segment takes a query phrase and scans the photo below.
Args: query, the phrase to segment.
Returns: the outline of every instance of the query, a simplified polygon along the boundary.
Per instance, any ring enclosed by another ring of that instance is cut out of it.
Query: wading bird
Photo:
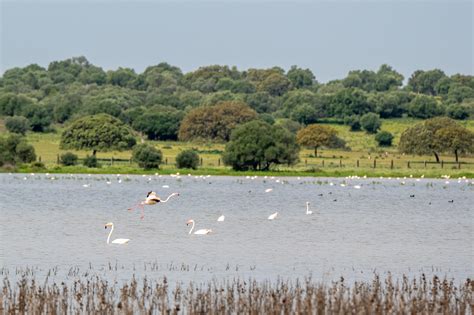
[[[111,229],[108,236],[107,240],[107,244],[110,244],[110,239],[114,229],[114,225],[111,221],[110,223],[105,224],[105,229],[108,229],[106,228],[111,227]],[[112,244],[118,244],[120,245],[128,243],[131,240],[129,239],[125,239],[119,238],[112,241]]]
[[[276,212],[272,214],[268,217],[268,220],[273,220],[277,217],[278,213],[279,212]]]
[[[223,215],[222,215],[216,220],[219,222],[223,222],[225,220],[225,216]]]
[[[205,235],[210,233],[213,231],[210,229],[202,229],[195,231],[194,234],[201,235]],[[186,222],[186,225],[192,224],[192,226],[188,234],[192,234],[192,232],[195,226],[195,221],[191,219]]]
[[[309,215],[313,213],[313,212],[309,210],[309,207],[310,203],[308,202],[306,202],[306,214]]]
[[[168,201],[171,197],[175,196],[179,196],[179,193],[173,193],[166,198],[165,200],[161,200],[156,194],[155,192],[151,191],[147,193],[147,198],[143,201],[127,209],[131,211],[136,208],[140,208],[141,210],[141,219],[145,218],[144,217],[144,206],[147,205],[153,205],[159,203],[164,203]]]

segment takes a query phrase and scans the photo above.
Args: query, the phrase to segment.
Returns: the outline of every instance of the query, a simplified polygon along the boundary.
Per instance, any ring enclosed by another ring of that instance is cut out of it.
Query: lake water
[[[239,277],[252,277],[258,279],[294,278],[312,275],[313,279],[332,280],[342,276],[352,279],[371,279],[373,272],[418,275],[422,272],[448,276],[460,280],[473,276],[474,186],[472,180],[394,179],[294,178],[200,177],[88,175],[0,174],[1,227],[0,254],[1,267],[11,273],[18,268],[33,267],[39,275],[54,267],[66,273],[76,266],[83,271],[91,269],[126,280],[132,275],[160,277],[165,275],[172,281],[206,280]],[[145,217],[141,221],[139,211],[129,212],[127,208],[143,199],[151,189],[163,198],[175,191],[181,195],[165,203],[145,207]],[[108,230],[103,229],[106,222],[114,222],[115,228],[112,238],[131,238],[127,245],[106,245]],[[189,235],[186,220],[193,218],[197,228],[212,228],[211,235]],[[307,200],[311,203],[312,215],[305,215]],[[266,220],[268,216],[277,211],[280,215],[273,221]],[[216,222],[222,213],[225,217],[225,222]]]

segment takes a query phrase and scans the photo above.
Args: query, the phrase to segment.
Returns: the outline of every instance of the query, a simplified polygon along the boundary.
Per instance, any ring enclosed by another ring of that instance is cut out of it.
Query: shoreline
[[[378,170],[370,169],[359,169],[349,168],[345,169],[313,170],[281,170],[259,171],[236,171],[229,169],[203,168],[194,170],[190,169],[183,169],[171,168],[146,170],[130,167],[114,167],[109,166],[102,168],[87,168],[79,166],[46,168],[36,168],[28,166],[15,169],[8,169],[0,168],[0,173],[14,173],[23,174],[28,173],[49,174],[85,174],[108,175],[112,174],[131,175],[153,175],[157,174],[164,175],[178,174],[185,176],[189,174],[193,176],[209,175],[214,176],[233,176],[237,177],[244,176],[260,176],[299,177],[343,177],[356,176],[370,178],[385,178],[389,177],[396,178],[411,177],[415,178],[419,177],[430,178],[443,178],[447,175],[451,178],[459,178],[474,179],[474,171],[469,170],[447,169],[401,169],[397,170],[383,169]]]

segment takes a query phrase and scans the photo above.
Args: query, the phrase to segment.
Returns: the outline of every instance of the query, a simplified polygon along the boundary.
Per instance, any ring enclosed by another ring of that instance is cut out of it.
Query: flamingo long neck
[[[107,239],[107,244],[111,243],[110,242],[110,239],[114,229],[114,226],[113,223]]]
[[[192,226],[189,232],[189,234],[191,234],[195,226],[195,222],[193,220],[192,222]]]
[[[161,202],[167,202],[171,197],[175,195],[174,193],[170,195],[169,195],[166,200],[162,200]]]

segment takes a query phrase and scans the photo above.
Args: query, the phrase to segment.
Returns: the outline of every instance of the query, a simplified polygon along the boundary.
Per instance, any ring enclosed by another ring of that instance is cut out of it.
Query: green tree
[[[378,129],[380,129],[382,123],[378,115],[374,113],[368,113],[360,117],[360,123],[361,127],[369,133],[376,133]]]
[[[162,152],[151,145],[144,143],[146,144],[139,144],[135,146],[132,156],[133,160],[137,162],[140,167],[146,169],[158,168],[162,161]]]
[[[350,88],[341,90],[334,95],[331,102],[332,111],[334,115],[341,118],[346,116],[355,115],[362,115],[369,112],[373,112],[373,109],[367,98],[367,93],[359,89],[355,88]]]
[[[179,168],[197,169],[197,168],[199,164],[199,156],[196,152],[195,150],[185,150],[181,152],[176,156],[176,167]]]
[[[125,68],[119,67],[116,71],[111,70],[107,72],[107,81],[108,83],[113,85],[117,85],[121,87],[133,87],[138,77],[134,70],[129,68]]]
[[[439,142],[438,146],[444,151],[448,151],[454,153],[456,162],[459,161],[458,157],[460,153],[474,153],[474,133],[467,129],[457,124],[456,125],[452,124],[440,129],[435,132],[435,141]]]
[[[136,118],[136,119],[133,123],[133,128],[146,134],[149,140],[177,140],[179,127],[181,122],[184,117],[184,112],[171,108],[162,107],[162,108],[147,112]]]
[[[136,142],[131,129],[116,118],[106,114],[100,114],[96,115],[83,117],[75,121],[62,133],[60,145],[60,149],[92,150],[95,157],[97,151],[125,150],[134,146]]]
[[[453,104],[449,106],[448,105],[446,113],[449,117],[454,119],[461,120],[467,119],[469,116],[469,108],[467,105],[463,104]]]
[[[258,113],[270,113],[276,110],[277,106],[277,102],[275,98],[271,96],[268,92],[255,92],[257,93],[248,94],[245,98],[245,102],[253,109]]]
[[[30,122],[31,130],[35,132],[42,132],[46,130],[50,126],[51,122],[51,113],[45,107],[38,104],[34,104],[24,109],[24,113]]]
[[[280,96],[284,94],[289,90],[290,86],[290,82],[284,75],[276,73],[274,73],[270,75],[258,85],[258,89],[261,91],[265,91],[269,93],[270,95],[275,96]]]
[[[441,106],[435,98],[430,96],[420,94],[415,97],[408,105],[408,114],[413,117],[424,119],[432,118],[433,117],[442,115],[445,112]]]
[[[13,133],[17,133],[23,135],[29,130],[30,130],[30,124],[27,118],[26,118],[22,116],[15,116],[11,117],[7,117],[5,120],[5,126],[7,130]]]
[[[25,138],[18,134],[10,134],[8,138],[0,137],[0,167],[7,163],[14,164],[19,163],[29,163],[35,161],[36,157],[34,147],[26,142]]]
[[[414,92],[416,92],[431,95],[436,95],[436,89],[438,82],[442,79],[446,77],[445,73],[438,69],[428,71],[418,70],[414,72],[408,81],[407,87]]]
[[[452,143],[456,143],[457,141],[453,135],[461,130],[468,135],[473,135],[468,129],[464,128],[458,124],[453,119],[446,117],[436,117],[414,125],[415,126],[409,128],[402,133],[399,144],[399,150],[404,153],[421,155],[426,154],[434,154],[437,162],[440,162],[439,153],[457,150],[458,152],[470,150],[468,145],[462,148],[460,148]],[[466,141],[458,141],[465,145]],[[454,139],[451,143],[450,137]],[[448,129],[442,132],[439,132],[444,129]]]
[[[311,70],[307,69],[303,69],[299,68],[295,65],[293,65],[287,74],[287,77],[290,81],[293,87],[297,89],[306,88],[312,86],[315,81],[315,77]]]
[[[375,81],[375,89],[378,91],[386,91],[396,89],[401,86],[402,86],[404,77],[399,73],[394,70],[391,66],[384,64],[379,68],[376,74]]]
[[[237,101],[229,101],[227,102],[222,102],[214,106],[199,107],[189,112],[182,121],[179,129],[178,138],[185,141],[204,139],[222,141],[228,141],[232,130],[238,125],[257,118],[256,112],[249,107],[245,103]]]
[[[327,126],[312,124],[300,130],[299,130],[296,137],[298,144],[309,147],[313,147],[316,158],[317,156],[317,152],[318,148],[323,146],[327,147],[331,147],[336,144],[338,145],[337,132],[334,128]]]
[[[285,129],[279,126],[272,126],[260,120],[256,120],[244,124],[237,127],[232,133],[230,141],[226,146],[223,156],[223,160],[226,165],[230,165],[234,170],[269,170],[272,166],[282,164],[292,165],[297,162],[298,156],[299,148],[295,140],[295,136]]]
[[[392,145],[393,135],[389,132],[385,131],[381,131],[376,134],[375,139],[377,142],[379,146],[390,146]]]

